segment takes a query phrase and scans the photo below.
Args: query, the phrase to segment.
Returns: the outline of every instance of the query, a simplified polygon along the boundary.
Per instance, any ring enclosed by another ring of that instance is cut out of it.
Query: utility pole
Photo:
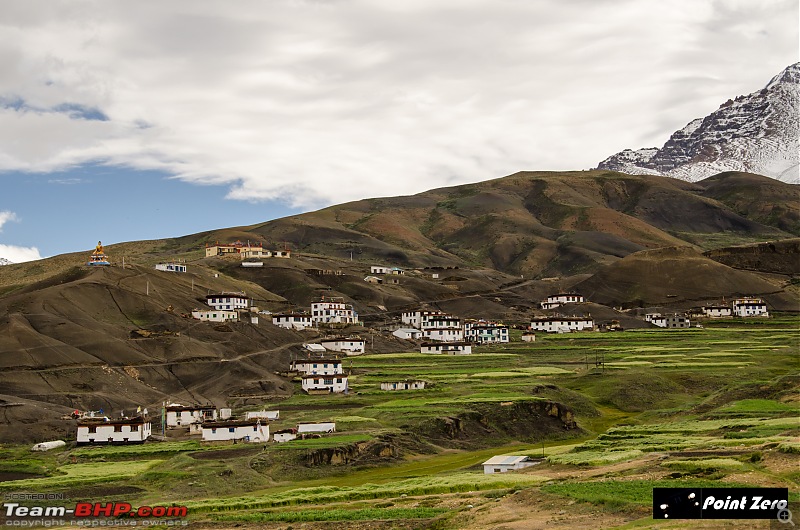
[[[146,296],[149,296],[149,280],[147,280],[146,285]]]

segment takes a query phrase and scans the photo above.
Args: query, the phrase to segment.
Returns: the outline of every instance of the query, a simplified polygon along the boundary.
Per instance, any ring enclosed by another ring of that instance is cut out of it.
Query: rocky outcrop
[[[478,447],[496,444],[499,439],[532,440],[564,437],[566,431],[579,431],[572,409],[558,402],[543,399],[497,403],[474,403],[471,411],[454,416],[435,417],[424,421],[415,427],[421,436],[441,445],[460,447]]]

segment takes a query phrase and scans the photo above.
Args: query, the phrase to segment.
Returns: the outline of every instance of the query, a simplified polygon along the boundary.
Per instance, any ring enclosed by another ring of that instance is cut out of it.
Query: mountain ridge
[[[598,164],[598,168],[636,174],[664,175],[689,181],[696,181],[724,171],[740,171],[758,173],[789,183],[800,183],[800,169],[798,157],[798,146],[800,106],[800,63],[794,63],[771,79],[761,90],[726,101],[715,111],[703,118],[696,118],[674,133],[661,148],[626,149],[607,158]]]

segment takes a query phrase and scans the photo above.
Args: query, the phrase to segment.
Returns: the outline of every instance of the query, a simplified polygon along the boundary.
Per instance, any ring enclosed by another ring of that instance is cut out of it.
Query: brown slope
[[[638,252],[624,258],[604,268],[589,278],[575,285],[574,289],[593,301],[610,306],[640,307],[689,301],[697,301],[747,295],[764,295],[781,291],[780,282],[770,282],[750,272],[737,270],[712,260],[687,247],[671,247]]]
[[[800,186],[786,183],[770,178],[749,173],[735,172],[725,172],[705,179],[696,183],[703,188],[702,195],[717,200],[741,215],[753,220],[796,235],[800,235]]]
[[[705,246],[713,245],[722,233],[727,242],[784,238],[791,235],[733,210],[726,204],[703,194],[707,190],[699,185],[657,176],[634,176],[604,171],[582,172],[524,172],[481,183],[437,189],[412,196],[362,200],[250,227],[251,232],[271,242],[287,241],[296,250],[346,258],[352,251],[357,258],[387,262],[399,265],[461,265],[489,267],[514,274],[550,276],[591,272],[624,256],[643,249],[698,243]]]
[[[283,395],[291,392],[291,385],[273,374],[286,366],[293,343],[298,346],[306,336],[270,325],[230,324],[235,333],[218,330],[210,323],[202,323],[179,315],[201,305],[200,299],[209,291],[244,289],[252,296],[261,300],[283,300],[255,285],[232,279],[193,267],[195,274],[175,275],[137,266],[123,270],[118,267],[88,270],[83,277],[62,283],[46,282],[31,286],[0,299],[0,386],[5,394],[43,404],[44,409],[52,409],[51,405],[80,409],[116,411],[141,405],[152,406],[170,398],[194,401],[211,401],[223,406],[232,395],[252,393]],[[13,424],[0,421],[0,441],[13,435]],[[158,332],[148,338],[142,338],[130,332],[141,329]]]

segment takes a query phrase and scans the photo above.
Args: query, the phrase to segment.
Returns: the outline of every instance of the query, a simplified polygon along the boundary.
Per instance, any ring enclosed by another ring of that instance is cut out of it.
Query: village
[[[300,332],[315,330],[320,338],[302,344],[302,353],[296,353],[280,375],[294,382],[307,395],[346,395],[352,391],[349,383],[350,371],[344,366],[347,358],[368,353],[368,342],[357,334],[345,332],[350,326],[364,326],[356,309],[341,296],[323,296],[305,308],[296,307],[289,311],[275,312],[260,309],[245,292],[216,292],[205,295],[206,308],[197,308],[183,317],[214,324],[238,322],[256,326],[269,325]],[[238,411],[209,404],[164,401],[161,405],[160,418],[150,416],[147,409],[138,408],[135,414],[111,417],[100,411],[74,412],[72,418],[77,420],[75,439],[77,444],[139,444],[149,441],[197,437],[207,443],[283,443],[337,433],[336,421],[299,422],[286,424],[289,418],[273,408]],[[390,328],[380,331],[407,343],[398,351],[435,355],[471,355],[474,347],[507,344],[511,341],[511,326],[488,319],[467,319],[436,309],[425,307],[400,312],[392,322]],[[546,296],[537,306],[550,314],[533,316],[518,335],[520,341],[534,343],[537,333],[554,334],[624,331],[618,320],[597,324],[588,311],[581,310],[589,301],[577,292],[561,292]],[[682,314],[643,313],[642,321],[654,329],[685,329],[702,326],[696,319],[769,317],[768,307],[762,298],[742,297],[694,308]],[[262,268],[266,258],[291,259],[291,250],[267,250],[260,244],[237,242],[225,245],[217,244],[205,247],[205,256],[239,260],[244,268]],[[363,282],[377,284],[398,284],[410,272],[398,267],[371,265]],[[484,463],[485,473],[496,473],[523,468],[537,463],[526,456],[499,455]],[[426,389],[432,383],[423,379],[383,380],[374,389],[381,392],[412,392]],[[172,274],[186,274],[190,267],[181,261],[154,264],[155,271]],[[110,266],[111,262],[99,242],[86,266]],[[54,441],[35,445],[40,450],[50,449]],[[435,272],[430,275],[435,281],[440,273]],[[570,308],[569,315],[559,312]]]

